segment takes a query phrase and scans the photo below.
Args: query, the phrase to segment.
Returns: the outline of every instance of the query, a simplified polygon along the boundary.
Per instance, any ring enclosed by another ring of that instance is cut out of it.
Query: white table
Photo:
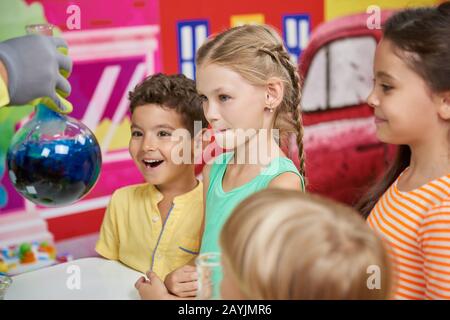
[[[119,300],[125,300],[140,299],[134,284],[139,277],[143,275],[139,272],[129,268],[117,261],[112,261],[99,258],[85,258],[53,266],[22,274],[12,277],[13,281],[12,285],[6,291],[5,299],[10,300],[27,300],[31,299],[44,300],[54,300],[58,299],[67,300],[75,300],[79,299],[98,300],[108,299]]]

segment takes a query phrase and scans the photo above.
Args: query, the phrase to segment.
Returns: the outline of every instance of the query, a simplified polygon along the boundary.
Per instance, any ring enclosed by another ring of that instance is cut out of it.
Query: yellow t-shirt
[[[3,79],[0,76],[0,107],[7,105],[10,101],[7,87]]]
[[[164,196],[151,184],[142,184],[130,186],[119,189],[114,192],[107,208],[101,228],[99,239],[96,245],[96,251],[106,259],[118,260],[134,269],[144,273],[150,270],[154,271],[163,281],[168,273],[186,264],[198,255],[201,237],[201,228],[203,217],[203,189],[201,181],[196,188],[185,194],[175,197],[171,209],[163,222],[157,205]]]

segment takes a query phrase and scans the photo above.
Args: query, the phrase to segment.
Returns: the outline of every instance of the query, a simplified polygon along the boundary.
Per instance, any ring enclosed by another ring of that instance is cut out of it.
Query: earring
[[[273,109],[271,105],[269,106],[267,106],[266,109],[268,109],[269,112],[272,113],[274,112],[274,107]]]
[[[274,108],[272,107],[272,103],[270,103],[267,107],[268,110],[269,108],[269,112],[272,113],[274,112]],[[269,99],[269,96],[268,97]]]

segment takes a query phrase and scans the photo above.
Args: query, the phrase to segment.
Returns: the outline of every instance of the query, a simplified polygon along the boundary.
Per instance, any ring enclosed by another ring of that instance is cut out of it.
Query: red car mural
[[[381,29],[368,29],[366,13],[333,20],[321,25],[314,30],[307,48],[302,53],[299,65],[303,83],[302,103],[305,132],[304,138],[306,157],[306,168],[309,191],[322,194],[340,201],[350,204],[354,203],[373,181],[386,167],[387,162],[393,155],[395,147],[381,143],[376,137],[372,111],[365,101],[373,85],[372,68],[376,45],[381,37]],[[381,22],[385,21],[391,12],[382,12]]]

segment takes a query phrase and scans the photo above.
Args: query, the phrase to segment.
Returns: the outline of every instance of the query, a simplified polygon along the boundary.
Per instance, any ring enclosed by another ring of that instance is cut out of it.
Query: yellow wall
[[[231,16],[230,21],[230,26],[233,27],[240,26],[246,24],[264,24],[265,20],[263,14],[249,14],[247,15],[235,15]]]
[[[367,8],[372,5],[378,5],[382,9],[395,9],[411,7],[422,6],[429,6],[437,4],[443,1],[439,0],[372,0],[325,0],[325,21],[333,19],[337,17],[348,15],[356,13],[366,12]]]

